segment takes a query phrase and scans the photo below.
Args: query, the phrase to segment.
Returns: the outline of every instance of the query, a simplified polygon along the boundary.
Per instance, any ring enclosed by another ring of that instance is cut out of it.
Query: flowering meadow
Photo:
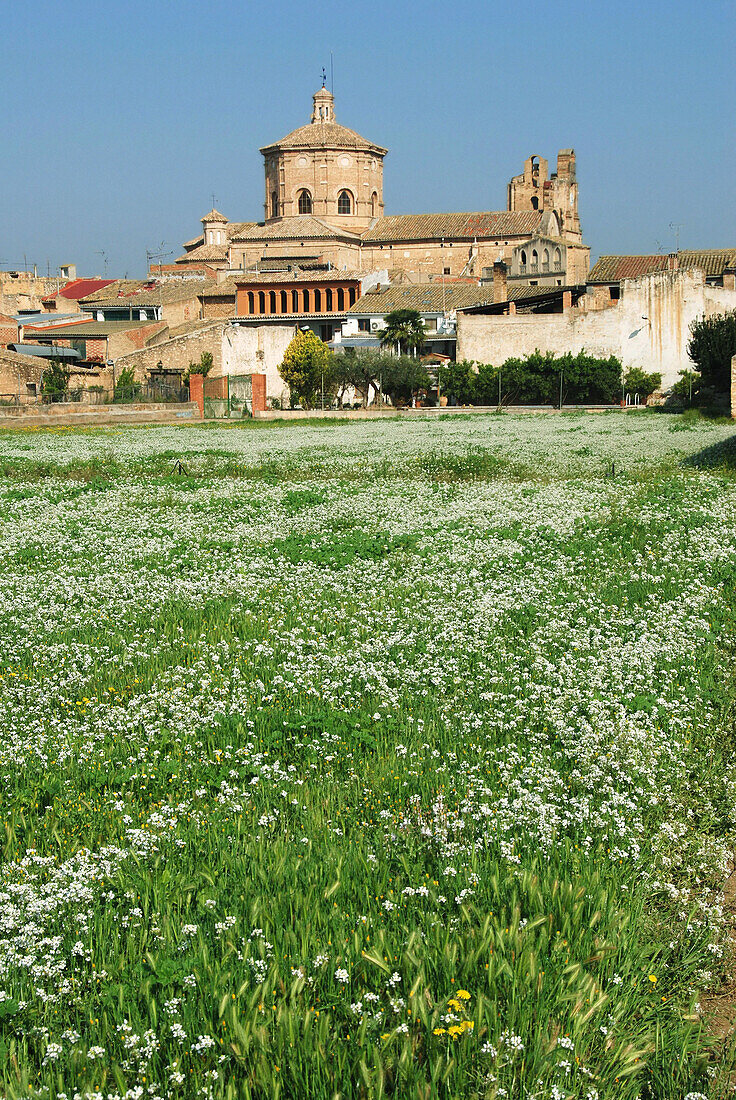
[[[707,1100],[730,1095],[731,1052],[708,1027],[708,996],[728,978],[732,916],[724,899],[736,832],[736,764],[733,741],[736,509],[730,425],[646,412],[629,414],[481,415],[433,420],[0,432],[0,843],[0,1095],[48,1100],[143,1100],[147,1098],[508,1098],[512,1100]]]

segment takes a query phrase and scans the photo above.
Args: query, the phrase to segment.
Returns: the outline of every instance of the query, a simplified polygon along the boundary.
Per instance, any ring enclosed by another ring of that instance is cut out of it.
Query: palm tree
[[[415,352],[421,348],[425,338],[424,326],[419,312],[411,309],[396,309],[385,316],[385,328],[381,336],[381,346],[398,347],[399,353]]]

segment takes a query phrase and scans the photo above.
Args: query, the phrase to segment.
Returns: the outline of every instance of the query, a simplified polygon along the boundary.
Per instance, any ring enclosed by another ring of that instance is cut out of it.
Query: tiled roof
[[[356,132],[335,122],[318,122],[305,125],[292,131],[279,141],[263,147],[259,150],[263,154],[274,149],[305,148],[315,147],[320,148],[348,148],[372,151],[380,155],[385,155],[388,150],[364,138]]]
[[[678,265],[680,269],[689,269],[696,268],[704,271],[706,276],[721,276],[726,269],[733,268],[736,264],[736,249],[684,250],[678,253]]]
[[[668,260],[667,255],[607,255],[601,257],[590,271],[588,277],[588,283],[598,283],[617,282],[625,278],[634,278],[657,271],[667,270]]]
[[[240,242],[244,241],[305,239],[344,238],[358,241],[360,236],[347,230],[338,230],[313,215],[299,215],[280,219],[269,223],[258,223],[239,233],[231,239]]]
[[[227,244],[218,245],[206,244],[202,244],[177,258],[176,263],[187,263],[205,261],[219,261],[227,259],[229,247]]]
[[[199,236],[189,241],[184,243],[182,247],[186,250],[190,250],[199,246],[204,243],[204,235],[200,234]]]
[[[332,270],[301,270],[249,273],[236,277],[235,282],[240,285],[252,285],[289,284],[311,282],[332,282],[344,280],[360,281],[362,273],[351,270],[342,270],[333,268]]]
[[[84,307],[99,308],[116,308],[156,306],[187,301],[196,297],[205,289],[212,285],[212,280],[203,278],[170,279],[152,287],[147,283],[139,283],[134,287],[112,295],[107,291],[102,291],[90,296],[81,303]]]
[[[211,283],[197,293],[200,298],[214,299],[225,298],[234,298],[236,291],[236,284],[235,277],[229,276],[221,282]]]
[[[365,243],[375,243],[420,240],[495,238],[531,235],[539,229],[544,213],[540,211],[530,211],[508,212],[497,212],[391,215],[380,218],[374,226],[362,236]]]
[[[24,326],[24,339],[35,338],[49,339],[55,337],[59,339],[104,337],[128,330],[154,326],[160,327],[163,322],[155,321],[142,321],[134,319],[130,320],[98,322],[87,321],[80,323],[50,326],[36,325]]]
[[[612,283],[661,271],[675,270],[674,257],[658,254],[656,255],[607,255],[600,257],[588,275],[588,283]],[[723,271],[736,265],[736,249],[707,249],[705,250],[682,250],[677,255],[677,270],[701,269],[707,277],[722,277]]]
[[[234,237],[248,229],[255,227],[258,223],[254,221],[245,221],[247,222],[229,223],[226,227],[226,231],[228,235],[228,239],[232,240]]]
[[[228,219],[214,208],[200,219],[203,223],[212,222],[227,223]]]
[[[412,309],[424,313],[438,313],[486,303],[492,300],[492,288],[453,284],[447,284],[444,289],[444,299],[442,283],[436,282],[429,284],[391,286],[378,292],[371,291],[363,295],[347,312],[352,315],[378,314],[383,315],[398,309]]]
[[[222,319],[196,319],[184,322],[176,326],[169,327],[168,333],[166,335],[167,340],[182,336],[198,330],[224,325],[226,322]]]
[[[45,296],[43,300],[48,300],[55,297],[60,297],[70,300],[79,300],[90,294],[105,288],[113,284],[116,280],[106,279],[77,279],[69,282],[57,292]]]

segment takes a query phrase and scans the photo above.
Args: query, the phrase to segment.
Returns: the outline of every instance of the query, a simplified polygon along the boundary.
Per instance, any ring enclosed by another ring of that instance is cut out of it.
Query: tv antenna
[[[684,227],[684,223],[677,223],[669,222],[669,228],[675,231],[676,239],[676,252],[679,253],[680,249],[679,243],[680,237],[680,230]]]
[[[162,271],[163,261],[167,258],[173,255],[173,250],[166,250],[166,242],[162,241],[159,245],[157,250],[146,250],[147,264],[148,273],[152,264],[158,263],[159,267],[159,276],[162,276]]]

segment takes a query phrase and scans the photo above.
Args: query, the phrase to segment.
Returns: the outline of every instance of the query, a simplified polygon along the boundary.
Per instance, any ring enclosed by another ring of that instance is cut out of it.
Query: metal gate
[[[205,418],[219,418],[242,419],[252,416],[252,375],[228,375],[215,378],[205,378],[203,388]]]

